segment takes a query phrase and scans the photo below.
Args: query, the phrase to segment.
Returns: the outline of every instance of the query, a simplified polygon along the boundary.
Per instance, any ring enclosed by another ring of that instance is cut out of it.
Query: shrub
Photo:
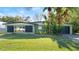
[[[60,34],[62,27],[60,23],[60,25],[58,24],[52,24],[51,26],[51,30],[52,32],[50,33],[56,34]]]
[[[79,20],[73,20],[71,23],[73,27],[73,33],[79,33]]]

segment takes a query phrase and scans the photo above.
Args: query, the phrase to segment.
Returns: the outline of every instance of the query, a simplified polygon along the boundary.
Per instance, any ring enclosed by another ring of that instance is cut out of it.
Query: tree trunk
[[[51,30],[51,26],[50,28],[51,24],[51,7],[49,7],[48,10],[48,34],[50,34]]]
[[[57,11],[57,15],[56,19],[57,17],[58,28],[57,30],[59,34],[60,32],[62,21],[62,13],[61,15],[62,10],[61,9],[63,8],[59,7],[58,7],[56,11]]]
[[[56,23],[61,24],[62,22],[61,18],[62,20],[61,12],[61,7],[58,7],[57,10],[57,20],[58,22]]]

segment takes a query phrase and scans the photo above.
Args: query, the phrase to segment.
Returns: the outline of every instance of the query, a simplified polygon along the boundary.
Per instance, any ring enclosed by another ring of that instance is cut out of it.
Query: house
[[[72,34],[73,33],[72,30],[72,25],[68,24],[64,24],[62,27],[61,32],[63,34]]]
[[[0,33],[2,33],[6,31],[6,26],[4,24],[5,22],[0,21]]]
[[[20,33],[33,34],[37,34],[41,33],[42,35],[42,31],[44,34],[45,30],[44,26],[45,27],[44,25],[44,21],[38,21],[36,22],[18,22],[10,23],[6,23],[7,28],[6,29],[7,32],[10,33]],[[61,32],[63,34],[72,34],[72,25],[64,24]]]
[[[12,23],[5,23],[5,24],[7,28],[6,27],[6,32],[10,33],[14,33],[12,32],[17,33],[27,33],[25,34],[29,33],[27,34],[33,34],[37,33],[38,29],[41,27],[42,27],[41,24],[38,24],[42,22],[14,22]],[[41,29],[42,29],[42,28],[41,28]]]

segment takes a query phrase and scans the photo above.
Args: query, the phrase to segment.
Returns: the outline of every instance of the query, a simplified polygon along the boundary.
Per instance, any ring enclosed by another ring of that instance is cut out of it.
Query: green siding
[[[38,34],[39,33],[38,29],[38,25],[36,24],[34,24],[35,34]]]
[[[42,26],[41,24],[42,28],[40,31],[38,28],[39,25],[36,24],[34,25],[35,29],[35,34],[46,34],[46,30],[44,25]]]

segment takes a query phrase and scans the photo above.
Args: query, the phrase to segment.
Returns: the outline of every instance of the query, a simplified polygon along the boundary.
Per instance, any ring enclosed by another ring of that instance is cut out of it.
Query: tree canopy
[[[57,29],[59,29],[62,24],[72,24],[73,27],[73,32],[78,32],[79,31],[79,24],[78,24],[79,22],[78,22],[79,21],[79,16],[78,16],[79,15],[79,8],[76,7],[45,7],[43,11],[45,11],[47,9],[48,10],[48,18],[44,15],[44,18],[48,20],[47,24],[48,23],[48,28],[50,27],[50,30],[52,27],[49,26],[54,26],[55,25],[56,28],[56,25],[59,27]],[[52,21],[49,23],[49,21]],[[51,25],[49,25],[50,23]],[[50,13],[50,16],[49,16]],[[75,26],[75,28],[74,27]],[[51,13],[50,12],[51,12]],[[58,25],[57,24],[58,24]],[[55,29],[56,30],[56,29]],[[48,30],[49,31],[49,30]],[[52,31],[52,30],[51,30]]]

